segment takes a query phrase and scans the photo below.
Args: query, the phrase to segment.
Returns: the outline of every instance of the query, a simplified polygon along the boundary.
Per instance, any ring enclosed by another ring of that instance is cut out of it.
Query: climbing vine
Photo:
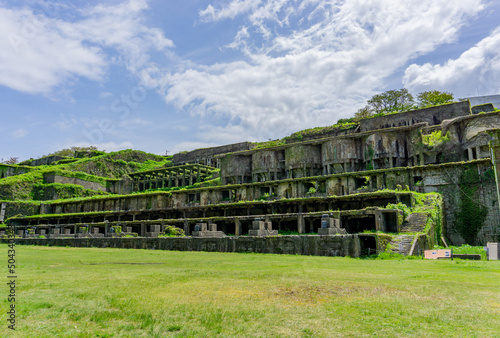
[[[474,245],[478,234],[484,223],[488,214],[488,208],[478,202],[476,198],[479,185],[483,179],[477,170],[469,169],[461,174],[459,181],[459,200],[460,206],[459,210],[456,214],[456,219],[455,228],[466,242],[467,244]]]

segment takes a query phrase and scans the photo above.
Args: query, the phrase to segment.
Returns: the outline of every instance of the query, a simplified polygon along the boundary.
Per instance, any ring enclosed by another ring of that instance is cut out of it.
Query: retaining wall
[[[378,242],[378,237],[374,235],[348,235],[320,236],[316,235],[300,236],[289,236],[261,237],[234,236],[219,238],[202,238],[184,237],[162,238],[64,238],[42,239],[16,239],[16,245],[32,245],[55,246],[115,248],[190,251],[227,252],[246,252],[280,254],[290,254],[322,256],[341,256],[360,257],[363,247],[359,237],[372,237],[374,243]],[[1,242],[6,243],[4,238]]]

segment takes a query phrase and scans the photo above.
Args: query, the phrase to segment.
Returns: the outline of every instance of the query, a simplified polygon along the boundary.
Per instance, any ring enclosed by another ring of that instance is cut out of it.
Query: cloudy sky
[[[41,156],[68,146],[95,145],[107,151],[132,148],[160,154],[243,141],[261,141],[280,138],[300,129],[334,124],[339,118],[349,117],[373,95],[391,89],[408,88],[413,94],[430,89],[452,91],[457,98],[500,93],[500,2],[477,0],[343,0],[215,0],[43,1],[0,1],[0,158],[18,157],[22,160]]]

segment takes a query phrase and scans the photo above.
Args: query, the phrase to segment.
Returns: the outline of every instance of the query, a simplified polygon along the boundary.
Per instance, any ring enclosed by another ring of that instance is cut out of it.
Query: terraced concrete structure
[[[246,143],[199,150],[175,155],[173,167],[131,174],[131,178],[112,183],[109,189],[118,195],[42,204],[34,215],[10,218],[9,222],[25,237],[38,237],[42,232],[53,243],[64,236],[86,238],[82,245],[116,245],[131,246],[129,239],[121,238],[110,228],[120,226],[123,230],[120,236],[142,237],[163,232],[167,225],[181,227],[188,236],[195,230],[195,224],[217,224],[217,229],[234,237],[230,240],[224,238],[160,239],[156,242],[137,242],[164,248],[188,249],[204,247],[192,242],[198,240],[208,243],[205,247],[223,251],[241,251],[243,246],[249,251],[360,256],[364,253],[388,250],[405,254],[413,254],[443,241],[455,244],[463,244],[467,227],[474,228],[474,242],[496,241],[500,233],[499,180],[500,136],[500,112],[487,105],[472,114],[470,103],[465,101],[435,107],[365,119],[357,123],[287,140],[278,146],[262,148]],[[266,231],[294,231],[300,234],[310,234],[306,250],[306,239],[292,239],[293,245],[275,243],[272,250],[264,244],[273,242],[248,236],[256,219],[266,223]],[[216,171],[220,167],[220,185],[198,186]],[[342,231],[320,231],[324,219],[331,219]],[[478,212],[473,224],[468,224],[470,210]],[[145,193],[129,194],[147,189]],[[330,241],[335,248],[327,249]]]

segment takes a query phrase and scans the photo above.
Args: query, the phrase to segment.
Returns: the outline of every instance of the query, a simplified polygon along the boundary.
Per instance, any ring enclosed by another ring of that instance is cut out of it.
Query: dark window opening
[[[411,195],[403,195],[400,197],[401,203],[402,203],[410,207],[411,207]]]
[[[194,194],[188,194],[188,203],[191,203],[196,202],[200,200],[200,194],[198,193]]]
[[[377,244],[375,236],[360,236],[360,242],[361,256],[368,256],[373,255],[377,253]]]
[[[279,225],[279,231],[282,232],[298,232],[298,224],[297,220],[290,220],[284,221],[282,220]]]
[[[443,163],[443,156],[442,152],[441,152],[437,154],[436,157],[436,163],[439,164]]]
[[[220,220],[218,223],[217,221],[217,230],[220,231],[224,232],[227,235],[235,235],[235,228],[236,230],[235,223],[233,222],[226,222],[222,223]]]
[[[304,183],[304,192],[307,194],[315,194],[317,191],[316,186],[314,184],[310,183]]]
[[[367,188],[369,184],[369,178],[365,177],[355,177],[354,180],[355,185],[355,189],[363,188]]]
[[[414,176],[413,179],[413,184],[415,185],[419,185],[423,184],[423,177],[421,176]]]
[[[342,216],[342,227],[344,227],[348,233],[353,234],[357,233],[361,233],[367,230],[367,231],[376,230],[375,215],[360,215],[356,216]]]
[[[385,232],[397,233],[398,232],[397,221],[397,216],[398,216],[397,212],[385,212],[381,215],[383,215],[383,227]]]

